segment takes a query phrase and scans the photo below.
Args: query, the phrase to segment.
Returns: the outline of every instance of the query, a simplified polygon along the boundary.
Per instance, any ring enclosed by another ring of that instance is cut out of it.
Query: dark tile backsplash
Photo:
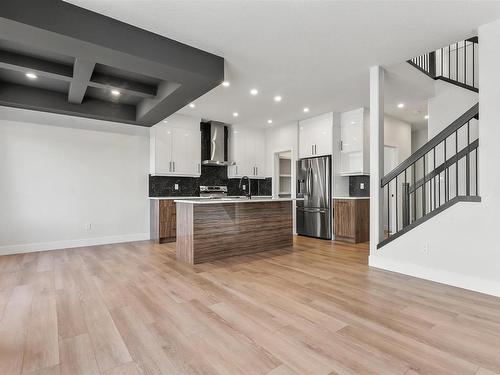
[[[183,177],[150,176],[149,177],[149,196],[152,197],[175,196],[199,196],[199,178]],[[179,186],[179,190],[175,190],[173,186],[177,183]]]
[[[153,197],[168,196],[199,196],[199,186],[223,185],[227,185],[228,189],[228,195],[235,196],[246,194],[239,186],[240,179],[228,179],[227,174],[227,167],[220,167],[202,166],[201,175],[199,178],[191,177],[157,176],[149,176],[149,196]],[[251,183],[252,195],[272,195],[272,178],[268,178],[261,180],[251,179]],[[179,190],[173,189],[176,182],[179,186]]]
[[[353,197],[368,197],[370,194],[370,183],[369,185],[370,180],[369,176],[363,175],[361,176],[349,176],[349,195]],[[360,184],[364,182],[364,190],[360,189]]]
[[[260,196],[268,195],[268,196],[272,195],[272,178],[268,178],[264,179],[251,179],[250,188],[251,186],[251,194],[255,196],[259,195]],[[232,178],[234,179],[229,179],[227,184],[228,188],[228,195],[233,196],[240,196],[246,194],[244,190],[239,188],[240,178]],[[246,183],[246,179],[244,182]]]

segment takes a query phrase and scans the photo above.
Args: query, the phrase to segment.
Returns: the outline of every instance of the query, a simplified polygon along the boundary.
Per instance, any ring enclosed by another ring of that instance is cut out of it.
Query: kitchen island
[[[293,200],[288,198],[272,199],[228,199],[219,199],[176,200],[177,220],[177,231],[176,256],[178,260],[192,264],[207,262],[228,257],[278,249],[292,246],[293,238],[292,216],[293,208]]]

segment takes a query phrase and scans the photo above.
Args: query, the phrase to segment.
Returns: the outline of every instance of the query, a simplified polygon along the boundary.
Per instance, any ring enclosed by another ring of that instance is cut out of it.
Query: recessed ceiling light
[[[114,96],[119,96],[121,94],[119,90],[113,89],[115,90],[111,90],[111,94]]]
[[[429,119],[429,115],[426,115],[425,114],[424,119],[428,120],[426,119]]]
[[[280,102],[282,101],[282,97],[280,95],[276,95],[274,98],[275,103],[276,102]]]
[[[230,86],[230,82],[228,81],[223,81],[222,84],[224,87],[229,87]]]
[[[273,123],[272,119],[271,119],[267,120],[268,125],[269,124],[272,124]]]
[[[195,103],[190,103],[189,106],[191,108],[195,108]]]
[[[258,90],[254,88],[250,90],[250,94],[254,96],[258,94]]]
[[[399,108],[404,108],[404,103],[400,103],[396,106]]]
[[[31,72],[29,72],[25,74],[26,77],[30,79],[34,79],[38,78],[37,75]]]
[[[233,112],[233,117],[238,117],[239,116],[238,112]]]
[[[308,107],[304,107],[303,110],[303,112],[308,113],[309,112],[309,108]]]

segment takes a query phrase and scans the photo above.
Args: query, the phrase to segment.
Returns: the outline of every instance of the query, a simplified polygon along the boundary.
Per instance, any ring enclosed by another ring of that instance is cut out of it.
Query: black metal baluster
[[[439,203],[438,207],[442,206],[441,205],[441,187],[440,180],[441,182],[440,177],[441,173],[439,173],[438,176],[438,203]]]
[[[396,222],[395,229],[395,233],[399,232],[398,231],[398,176],[396,176],[395,181],[396,185],[395,186],[395,224]]]
[[[388,213],[387,217],[388,223],[388,227],[387,234],[389,238],[391,232],[390,229],[390,181],[387,185],[387,205]]]
[[[448,48],[448,78],[451,78],[451,45],[449,45]]]
[[[458,154],[458,128],[455,132],[455,137],[456,143],[455,141],[456,149],[456,187],[456,195],[458,198],[459,193],[458,186],[458,161],[459,163]]]
[[[430,52],[428,56],[429,56],[429,73],[432,77],[436,77],[436,52],[434,51],[432,52]]]
[[[447,142],[447,138],[445,138],[444,143],[444,152],[445,180],[445,203],[448,202],[449,198],[449,175],[447,157],[447,146],[446,148]]]
[[[472,43],[472,86],[475,87],[475,60],[474,62],[475,54],[475,45],[476,44]]]
[[[408,225],[409,225],[410,218],[409,211],[410,207],[410,203],[409,198],[410,200],[410,195],[408,186],[407,181],[407,169],[405,169],[404,173],[405,179],[403,193],[404,193],[403,198],[404,202],[405,202],[403,206],[404,207],[403,214],[403,228]]]
[[[466,70],[467,63],[466,56],[467,58],[466,49],[467,45],[466,43],[468,42],[464,41],[464,84],[467,84],[466,76],[466,72],[467,68]]]
[[[422,195],[422,217],[425,216],[426,212],[426,193],[425,189],[426,185],[426,164],[425,162],[426,154],[424,154],[423,159],[423,176]]]
[[[467,144],[466,165],[466,195],[469,196],[470,194],[470,148],[469,150],[470,142],[470,121],[468,121],[467,124]]]
[[[416,184],[416,163],[417,162],[413,163],[413,190],[414,200],[413,204],[414,208],[413,212],[414,216],[414,221],[416,221]]]
[[[434,190],[433,188],[434,196],[434,211],[436,208],[436,177],[434,174],[433,178]],[[434,147],[433,150],[433,164],[434,166],[433,171],[435,174],[436,168],[436,147]]]

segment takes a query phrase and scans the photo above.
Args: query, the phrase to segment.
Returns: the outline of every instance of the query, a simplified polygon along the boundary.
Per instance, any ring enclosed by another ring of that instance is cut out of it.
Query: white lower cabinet
[[[150,129],[150,172],[152,175],[175,176],[199,177],[201,173],[201,145],[200,118],[175,114],[169,117],[166,123],[161,123],[155,126]]]
[[[240,178],[244,176],[251,178],[265,178],[265,135],[263,130],[257,129],[242,129],[234,126],[229,133],[229,160],[235,162],[235,165],[228,167],[228,178]]]

